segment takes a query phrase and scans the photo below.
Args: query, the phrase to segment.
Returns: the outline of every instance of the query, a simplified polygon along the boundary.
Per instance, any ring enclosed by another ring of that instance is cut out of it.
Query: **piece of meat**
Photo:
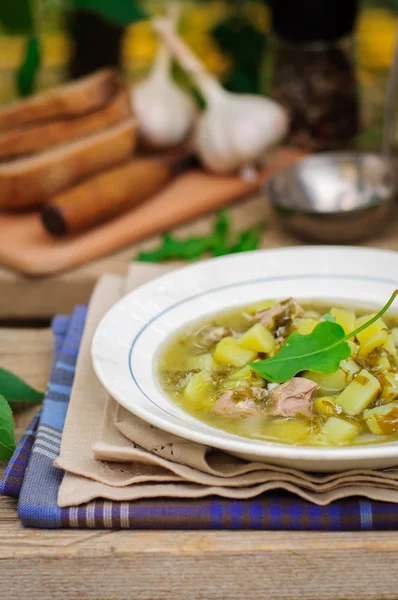
[[[231,335],[231,331],[227,328],[222,326],[207,326],[198,332],[196,338],[199,345],[204,347],[209,348],[218,343],[222,339],[227,336]]]
[[[234,418],[249,416],[261,416],[265,414],[261,402],[267,397],[267,391],[262,388],[246,388],[242,387],[234,390],[227,390],[222,393],[217,400],[213,408],[213,413],[218,416]]]
[[[307,417],[311,417],[313,413],[313,399],[317,390],[317,385],[312,381],[305,378],[295,377],[270,391],[270,399],[267,406],[269,412],[272,416],[295,417],[299,415]]]
[[[282,302],[276,304],[266,310],[256,313],[255,318],[258,321],[265,327],[272,329],[286,325],[290,321],[297,317],[304,316],[304,309],[299,305],[295,299],[290,298]]]

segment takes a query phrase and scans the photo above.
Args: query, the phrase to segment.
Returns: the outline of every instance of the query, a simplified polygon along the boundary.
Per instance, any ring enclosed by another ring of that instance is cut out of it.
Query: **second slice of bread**
[[[127,89],[122,88],[116,94],[105,106],[94,112],[73,118],[59,119],[31,124],[0,133],[0,160],[26,155],[70,141],[84,137],[90,134],[107,128],[132,115]]]
[[[137,140],[137,126],[134,118],[128,118],[117,125],[100,132],[56,148],[25,158],[0,164],[0,209],[11,210],[32,207],[45,203],[49,198],[81,180],[85,177],[122,161],[133,155]]]

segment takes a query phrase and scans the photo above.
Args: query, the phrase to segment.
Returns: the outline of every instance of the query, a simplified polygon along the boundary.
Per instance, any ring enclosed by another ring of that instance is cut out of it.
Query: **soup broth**
[[[250,364],[276,355],[291,333],[310,334],[316,325],[323,321],[325,313],[330,313],[346,333],[353,331],[375,314],[371,311],[317,302],[299,303],[292,299],[281,302],[268,300],[220,314],[193,324],[176,335],[159,356],[158,369],[159,380],[166,393],[188,413],[214,427],[245,437],[295,445],[333,446],[367,444],[398,440],[398,315],[386,315],[350,340],[351,355],[341,362],[336,373],[325,375],[312,371],[300,372],[293,378],[281,384],[271,383],[256,373]]]

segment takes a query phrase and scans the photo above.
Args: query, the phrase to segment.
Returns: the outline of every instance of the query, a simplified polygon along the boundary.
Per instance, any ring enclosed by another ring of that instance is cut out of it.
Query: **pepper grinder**
[[[273,22],[273,31],[270,43],[272,73],[268,73],[267,80],[271,83],[267,93],[281,104],[289,111],[291,124],[288,140],[291,144],[309,151],[333,150],[347,148],[359,130],[359,103],[353,53],[353,31],[358,9],[358,0],[274,0],[270,0]]]

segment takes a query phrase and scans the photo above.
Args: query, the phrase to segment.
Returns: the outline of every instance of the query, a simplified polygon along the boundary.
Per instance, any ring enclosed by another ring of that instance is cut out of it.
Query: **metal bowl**
[[[338,243],[359,241],[372,235],[385,224],[391,212],[397,187],[397,181],[392,160],[377,154],[349,152],[326,152],[310,156],[279,172],[266,184],[266,192],[282,224],[293,233],[310,240],[316,240],[328,243]]]

